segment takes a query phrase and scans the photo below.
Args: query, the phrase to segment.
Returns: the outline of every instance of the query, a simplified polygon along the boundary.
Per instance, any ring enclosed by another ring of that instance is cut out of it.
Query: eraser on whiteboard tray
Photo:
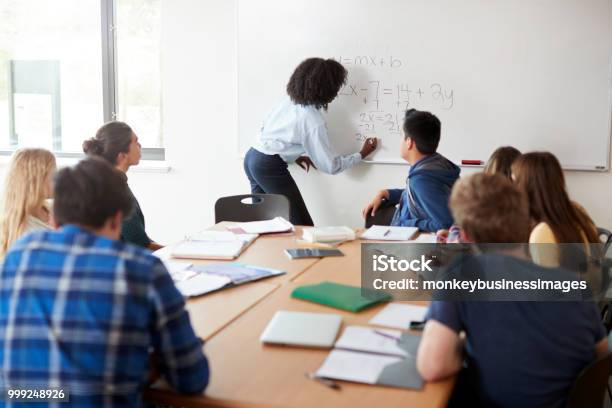
[[[465,160],[461,160],[461,164],[464,165],[482,165],[484,164],[483,161],[479,160],[475,160],[463,159]]]

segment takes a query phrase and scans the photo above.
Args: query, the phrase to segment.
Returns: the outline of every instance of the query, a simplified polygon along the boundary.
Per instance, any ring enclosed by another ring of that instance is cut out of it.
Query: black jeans
[[[244,169],[251,186],[251,193],[256,194],[280,194],[286,196],[290,203],[290,222],[295,225],[302,225],[313,226],[314,224],[305,204],[297,185],[289,172],[287,163],[278,155],[266,155],[252,148],[247,153],[244,160]]]

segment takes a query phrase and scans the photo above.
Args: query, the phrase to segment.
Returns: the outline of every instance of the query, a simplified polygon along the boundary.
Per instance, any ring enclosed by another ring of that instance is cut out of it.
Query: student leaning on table
[[[250,184],[252,193],[280,194],[286,196],[290,203],[290,221],[295,225],[314,225],[305,203],[297,185],[288,170],[288,163],[295,162],[307,171],[312,166],[328,174],[337,174],[357,164],[377,148],[377,138],[370,138],[365,141],[360,151],[352,154],[338,155],[332,152],[325,118],[322,113],[335,98],[346,81],[347,71],[339,62],[331,59],[309,58],[299,64],[293,73],[286,88],[288,96],[272,110],[265,120],[256,141],[247,153],[244,160],[244,169]]]
[[[54,156],[49,150],[29,148],[18,150],[14,153],[6,176],[3,195],[0,240],[0,256],[3,256],[13,243],[23,235],[31,231],[51,229],[51,210],[46,203],[47,199],[52,198],[53,193],[52,178],[56,170],[56,161]]]
[[[475,301],[463,300],[449,301],[440,300],[431,302],[426,323],[417,356],[417,368],[426,381],[435,381],[459,373],[457,384],[450,406],[543,407],[564,407],[570,388],[582,369],[595,358],[606,353],[608,342],[598,309],[593,301]],[[465,241],[479,243],[526,243],[529,236],[529,214],[525,194],[506,178],[500,175],[477,174],[458,181],[453,190],[450,206]],[[574,276],[566,271],[543,268],[529,261],[525,255],[524,248],[519,247],[502,253],[485,253],[472,258],[471,270],[483,270],[484,276],[534,276]]]
[[[97,131],[94,137],[83,142],[83,150],[87,155],[102,157],[121,171],[126,174],[130,167],[139,164],[141,157],[141,147],[137,136],[129,126],[125,123],[116,121],[112,121],[105,124]],[[163,246],[153,241],[146,232],[144,215],[136,198],[130,190],[130,193],[134,202],[134,210],[132,214],[126,217],[122,224],[121,238],[123,241],[131,243],[154,250],[162,248]]]
[[[101,407],[131,407],[142,406],[141,394],[150,372],[160,372],[171,386],[181,393],[201,393],[209,381],[209,366],[202,350],[202,342],[194,334],[182,295],[178,291],[164,265],[146,249],[119,241],[123,215],[131,212],[133,201],[124,175],[101,158],[88,158],[71,168],[62,168],[55,180],[54,217],[60,228],[56,231],[41,231],[30,234],[17,241],[7,254],[0,275],[0,325],[4,333],[0,337],[0,376],[2,388],[20,388],[24,389],[58,387],[68,392],[69,402],[50,406]]]

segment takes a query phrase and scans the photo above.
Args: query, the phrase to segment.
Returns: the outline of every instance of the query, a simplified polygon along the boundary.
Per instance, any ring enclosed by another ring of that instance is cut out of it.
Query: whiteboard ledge
[[[562,165],[562,169],[569,171],[579,171],[602,172],[608,172],[609,168],[606,166],[595,166],[573,165]],[[402,160],[362,160],[363,163],[368,164],[375,164],[396,165],[400,165],[409,166],[409,164]],[[464,168],[484,168],[484,165],[458,165],[459,167]]]

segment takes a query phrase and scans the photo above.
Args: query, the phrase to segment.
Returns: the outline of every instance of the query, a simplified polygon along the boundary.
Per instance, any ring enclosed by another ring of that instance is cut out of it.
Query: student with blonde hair
[[[49,150],[34,148],[17,150],[13,155],[6,177],[3,195],[3,204],[1,222],[0,247],[0,253],[4,255],[13,243],[26,233],[38,230],[51,229],[51,212],[45,203],[47,199],[52,197],[52,179],[56,169],[56,161],[54,155]]]

